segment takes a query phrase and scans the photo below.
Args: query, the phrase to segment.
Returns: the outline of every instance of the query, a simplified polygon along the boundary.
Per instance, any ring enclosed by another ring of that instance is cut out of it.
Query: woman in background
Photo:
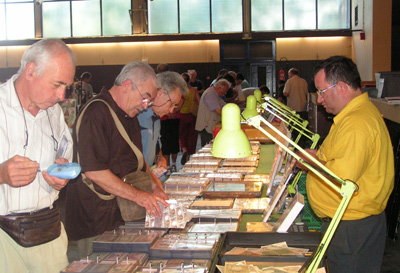
[[[180,145],[183,153],[181,163],[183,165],[189,160],[190,156],[196,152],[197,136],[198,134],[195,128],[197,111],[200,99],[200,97],[197,88],[193,87],[189,85],[190,79],[189,74],[185,72],[181,74],[184,80],[187,82],[189,90],[189,95],[185,99],[180,111],[181,115],[180,119],[179,136]]]

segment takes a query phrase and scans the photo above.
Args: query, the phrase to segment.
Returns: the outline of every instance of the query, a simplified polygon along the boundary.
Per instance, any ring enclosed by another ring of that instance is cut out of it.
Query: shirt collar
[[[21,106],[19,101],[17,95],[15,87],[15,82],[18,77],[18,75],[13,75],[11,79],[7,82],[8,88],[9,91],[10,89],[10,99],[9,97],[10,102],[10,106],[13,108],[20,108]]]
[[[335,124],[339,123],[342,119],[348,115],[349,113],[354,111],[354,109],[365,103],[369,101],[368,94],[369,93],[364,93],[360,95],[351,100],[333,119]]]

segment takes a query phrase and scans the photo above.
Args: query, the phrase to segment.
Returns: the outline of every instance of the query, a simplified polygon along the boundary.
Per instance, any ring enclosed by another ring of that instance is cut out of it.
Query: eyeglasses
[[[144,96],[143,94],[142,94],[139,89],[137,85],[131,80],[132,84],[133,85],[135,89],[137,89],[139,93],[142,98],[142,104],[147,104],[147,107],[151,107],[149,106],[153,105],[153,101],[151,100],[153,100],[151,96],[147,91]]]
[[[51,131],[51,138],[53,139],[54,147],[54,151],[56,151],[57,153],[58,149],[58,142],[54,136],[54,134],[50,120],[49,115],[47,109],[46,110],[46,111],[50,127]]]
[[[337,84],[338,83],[334,84],[325,89],[320,91],[318,90],[317,89],[317,94],[322,97],[323,97],[323,93],[324,93],[328,90],[335,87]]]
[[[174,105],[171,99],[168,91],[166,89],[165,92],[166,93],[168,97],[168,101],[172,102],[171,103],[171,108],[177,109],[175,108],[179,107],[175,104]]]
[[[163,89],[164,93],[166,93],[168,97],[168,100],[161,104],[162,105],[157,105],[153,104],[153,106],[157,107],[161,107],[168,103],[169,101],[171,104],[170,108],[172,108],[176,109],[178,107],[175,103],[174,105],[171,99],[169,93],[166,89],[161,88],[159,89]]]
[[[24,157],[29,141],[29,136],[27,124],[24,110],[19,97],[18,94],[19,93],[16,93],[20,104],[23,117],[24,121],[25,129],[25,134],[26,138],[25,139],[25,144],[23,145],[24,153]],[[58,147],[58,142],[54,136],[54,134],[47,109],[46,108],[46,113],[48,118],[49,124],[51,131],[51,138],[53,139],[54,147],[54,151],[56,151],[57,153]]]

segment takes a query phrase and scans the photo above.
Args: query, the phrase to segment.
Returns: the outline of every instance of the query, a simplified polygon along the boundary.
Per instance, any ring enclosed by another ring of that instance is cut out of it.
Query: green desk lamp
[[[242,113],[241,121],[243,121],[247,120],[247,117],[251,117],[257,115],[258,115],[257,109],[256,104],[257,106],[257,102],[255,96],[251,95],[249,95],[246,100],[246,108]]]
[[[313,273],[317,270],[329,244],[346,209],[350,201],[352,196],[357,189],[357,186],[354,182],[342,179],[326,167],[311,155],[304,150],[274,126],[268,122],[262,117],[262,116],[258,115],[253,117],[248,118],[247,122],[262,132],[297,160],[304,165],[324,182],[342,196],[342,199],[337,210],[328,227],[318,247],[314,253],[312,260],[305,271],[308,273]],[[287,141],[304,155],[311,163],[307,162],[289,148],[287,147],[271,134],[260,126],[261,122],[265,124],[278,135]],[[217,146],[221,145],[228,149],[230,148],[221,141],[214,141],[213,147],[211,153],[214,157],[213,149],[217,150]],[[225,118],[229,118],[237,121],[232,121],[239,123],[239,118],[232,117],[238,113],[236,112],[232,112],[228,113],[226,112],[229,116]],[[228,155],[232,153],[225,153],[220,150],[219,155]],[[329,179],[332,179],[342,187],[339,187]],[[236,145],[233,141],[230,145]],[[241,142],[244,140],[237,139]],[[224,110],[222,114],[224,117]],[[228,106],[228,103],[224,108]],[[236,156],[237,158],[241,156]]]
[[[239,158],[251,156],[252,152],[250,144],[246,135],[241,128],[240,121],[240,109],[236,104],[230,103],[223,107],[222,112],[222,120],[221,129],[215,138],[214,143],[211,150],[211,154],[215,157],[222,158]]]
[[[256,98],[257,104],[261,104],[263,102],[262,97],[262,92],[259,90],[255,90],[254,93],[254,97]]]

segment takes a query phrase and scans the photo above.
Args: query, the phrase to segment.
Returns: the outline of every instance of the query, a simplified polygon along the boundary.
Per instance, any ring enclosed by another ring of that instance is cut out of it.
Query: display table
[[[371,102],[375,105],[383,116],[387,119],[393,121],[397,123],[400,123],[400,104],[395,105],[393,104],[389,104],[385,99],[375,98],[370,98]]]
[[[275,145],[273,144],[265,144],[261,146],[259,159],[259,163],[256,172],[258,174],[269,174],[270,171],[274,160],[276,151],[275,149]],[[262,222],[262,214],[242,214],[242,217],[240,222],[239,223],[238,231],[246,231],[246,223],[251,222]],[[263,188],[261,196],[264,197],[266,196],[266,185],[264,185]]]

